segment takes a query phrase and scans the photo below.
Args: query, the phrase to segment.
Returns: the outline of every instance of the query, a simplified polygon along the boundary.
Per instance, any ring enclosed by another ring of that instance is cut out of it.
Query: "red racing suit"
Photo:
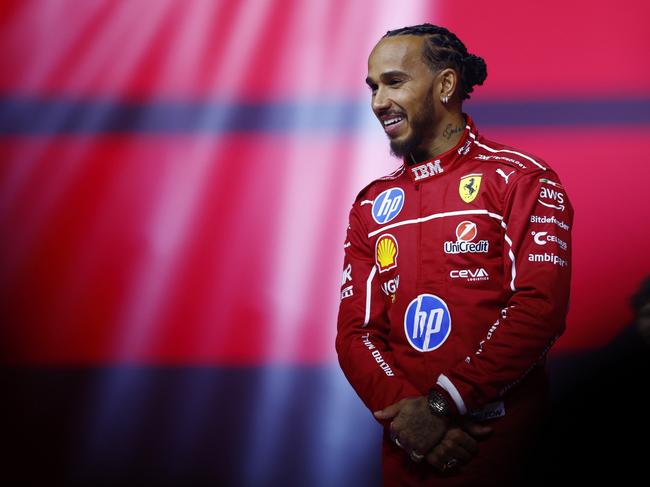
[[[531,418],[540,419],[545,381],[543,366],[546,353],[564,329],[570,288],[572,207],[556,173],[541,159],[481,137],[467,114],[467,127],[457,146],[434,159],[414,165],[405,164],[392,174],[374,181],[360,192],[349,215],[336,344],[340,365],[353,388],[371,411],[378,411],[406,397],[426,395],[432,387],[441,392],[459,415],[469,414],[478,421],[489,420],[495,431],[480,447],[480,454],[457,474],[483,482],[501,467],[506,471],[528,435]],[[429,465],[412,463],[406,453],[393,445],[384,434],[384,482],[402,485],[426,485],[429,478],[437,485],[455,485],[453,475],[441,476]]]

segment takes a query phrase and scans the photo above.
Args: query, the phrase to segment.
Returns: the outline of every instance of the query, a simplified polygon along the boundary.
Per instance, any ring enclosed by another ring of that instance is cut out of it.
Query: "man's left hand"
[[[407,398],[374,413],[376,418],[382,420],[394,419],[390,425],[390,434],[394,441],[412,455],[419,457],[425,454],[438,444],[446,432],[449,426],[450,419],[432,414],[425,396]]]

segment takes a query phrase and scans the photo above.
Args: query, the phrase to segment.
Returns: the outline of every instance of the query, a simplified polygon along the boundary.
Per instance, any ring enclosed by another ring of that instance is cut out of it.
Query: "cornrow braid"
[[[418,25],[405,27],[389,31],[382,38],[404,35],[426,36],[422,55],[426,63],[433,72],[448,68],[455,69],[460,78],[460,94],[461,100],[469,99],[474,87],[483,83],[487,77],[487,67],[485,62],[482,58],[468,52],[466,47],[455,34],[443,27],[426,23]]]

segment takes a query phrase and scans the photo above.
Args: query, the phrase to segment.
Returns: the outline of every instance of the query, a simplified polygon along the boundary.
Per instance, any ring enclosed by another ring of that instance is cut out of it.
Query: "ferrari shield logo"
[[[482,178],[482,174],[471,174],[464,176],[460,179],[459,190],[459,194],[461,198],[464,202],[469,203],[473,201],[478,194]]]

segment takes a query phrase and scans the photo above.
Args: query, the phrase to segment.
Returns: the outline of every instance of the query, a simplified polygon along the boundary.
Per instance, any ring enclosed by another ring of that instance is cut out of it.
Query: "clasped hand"
[[[478,451],[477,438],[485,436],[491,432],[492,428],[461,418],[454,420],[432,414],[429,408],[427,398],[421,395],[420,397],[406,398],[374,414],[377,419],[384,420],[392,419],[390,426],[390,436],[396,444],[406,450],[414,461],[418,461],[426,457],[427,462],[440,471],[444,471],[452,461],[454,465],[467,463]]]

